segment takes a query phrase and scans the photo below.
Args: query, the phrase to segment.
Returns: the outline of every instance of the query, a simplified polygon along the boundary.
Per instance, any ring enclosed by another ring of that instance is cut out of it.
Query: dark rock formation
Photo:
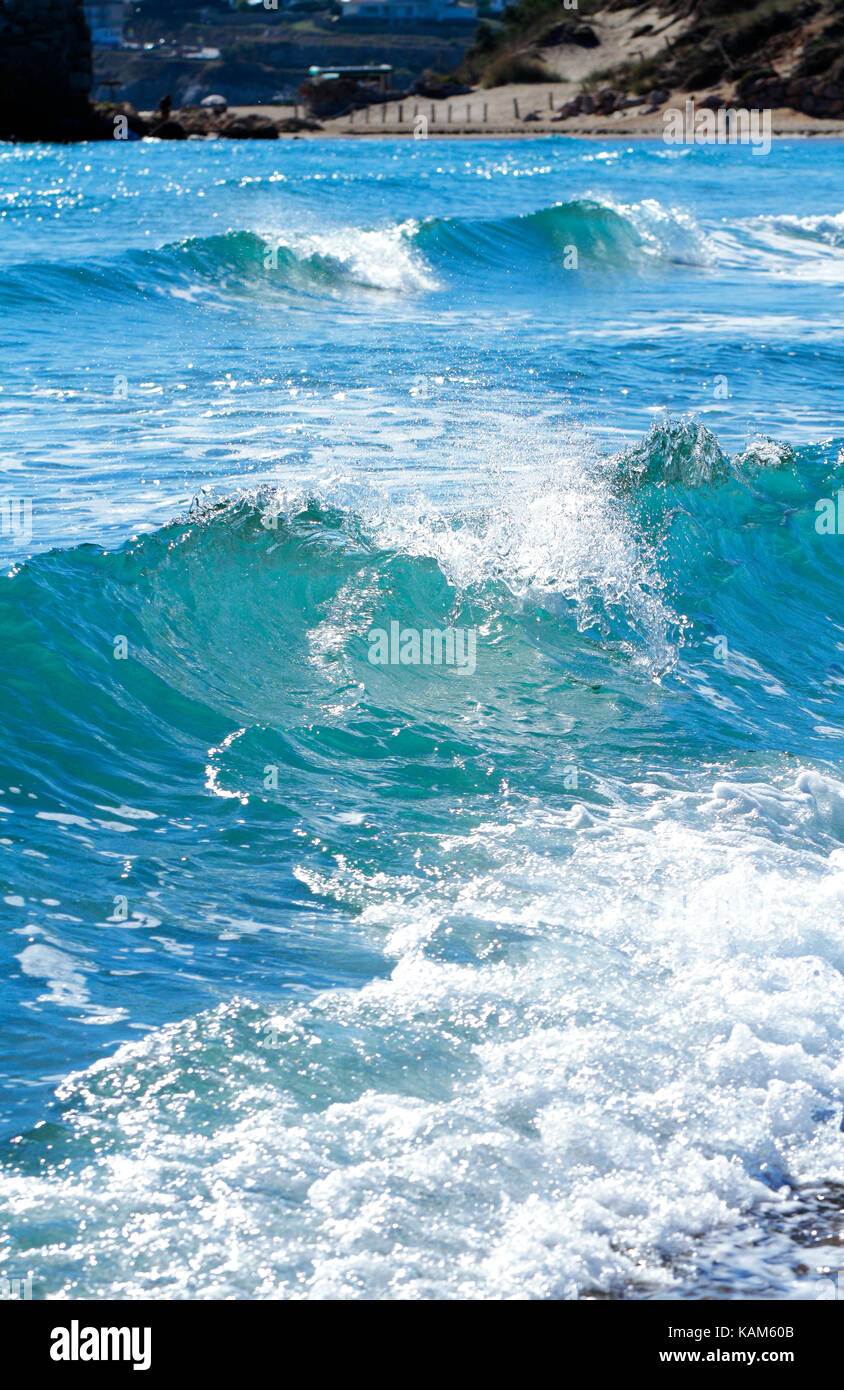
[[[146,119],[137,115],[127,102],[118,107],[109,107],[109,114],[122,110],[129,118],[129,128],[134,133],[146,134],[159,139],[177,139],[215,137],[234,139],[276,139],[280,133],[294,133],[323,129],[315,120],[290,117],[275,119],[256,113],[227,113],[199,107],[187,107],[174,111],[166,122],[162,122],[157,115]]]
[[[123,138],[121,117],[125,117],[125,126],[129,134],[126,138],[141,138],[149,133],[149,125],[139,114],[130,102],[104,102],[95,104],[94,113],[95,119],[107,125],[112,138]]]
[[[0,138],[28,140],[68,140],[107,137],[113,128],[103,124],[90,105],[89,97],[92,85],[92,59],[90,37],[81,0],[0,0]]]
[[[408,95],[417,95],[432,99],[446,99],[471,93],[472,88],[464,83],[451,79],[436,78],[428,74],[424,74],[410,85]]]
[[[844,118],[844,79],[832,82],[828,75],[783,77],[774,72],[752,74],[738,85],[737,96],[745,107],[761,109],[787,107],[815,117],[839,119]]]
[[[149,133],[155,138],[166,140],[182,140],[187,139],[187,133],[182,124],[176,119],[169,118],[151,126]]]
[[[313,132],[323,129],[322,125],[315,120],[305,118],[292,117],[288,118],[284,118],[276,122],[276,128],[281,133],[293,133],[307,131]]]
[[[561,46],[567,44],[588,48],[594,48],[600,46],[600,39],[592,27],[577,20],[568,19],[556,24],[542,35],[539,46],[543,48]]]
[[[242,115],[227,115],[220,118],[217,124],[217,131],[221,136],[234,139],[278,139],[278,131],[273,121],[266,117],[255,114],[246,114]]]

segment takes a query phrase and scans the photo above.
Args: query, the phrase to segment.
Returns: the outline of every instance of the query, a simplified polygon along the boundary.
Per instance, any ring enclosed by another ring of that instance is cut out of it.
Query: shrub
[[[488,88],[514,83],[538,83],[553,80],[552,76],[541,63],[524,55],[505,55],[491,63],[484,76],[483,86]]]

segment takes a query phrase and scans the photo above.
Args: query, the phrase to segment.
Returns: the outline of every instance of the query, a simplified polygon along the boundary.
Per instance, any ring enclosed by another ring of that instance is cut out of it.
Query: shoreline
[[[466,139],[529,138],[548,135],[602,139],[662,139],[665,131],[664,111],[683,107],[690,94],[674,94],[657,110],[638,109],[606,115],[576,115],[561,119],[550,103],[560,100],[559,87],[513,87],[475,91],[453,99],[402,98],[357,110],[345,115],[320,121],[317,129],[284,128],[300,124],[291,113],[296,109],[289,104],[230,106],[226,117],[239,121],[257,118],[273,124],[278,139],[376,138],[453,138]],[[771,133],[774,138],[844,138],[844,119],[813,117],[789,108],[771,108]],[[209,128],[207,134],[192,138],[221,139],[258,138],[246,135],[239,137]],[[424,134],[414,132],[425,117]],[[142,119],[151,120],[155,113],[141,112]],[[487,119],[479,119],[480,109],[486,112]],[[171,118],[178,121],[180,112],[174,111]]]
[[[26,136],[0,137],[0,144],[121,143],[140,139],[170,141],[312,139],[525,139],[550,136],[602,140],[658,140],[682,149],[693,144],[751,144],[759,150],[757,141],[714,139],[667,141],[668,118],[694,102],[696,112],[745,109],[729,93],[712,92],[703,97],[684,93],[661,93],[659,105],[643,101],[611,112],[572,112],[558,85],[477,89],[455,98],[395,97],[318,121],[293,104],[232,105],[220,114],[193,106],[170,111],[165,120],[158,111],[137,111],[126,103],[98,103],[71,134],[66,125],[56,134],[39,131]],[[844,116],[813,116],[786,106],[754,109],[769,116],[771,139],[844,139]]]

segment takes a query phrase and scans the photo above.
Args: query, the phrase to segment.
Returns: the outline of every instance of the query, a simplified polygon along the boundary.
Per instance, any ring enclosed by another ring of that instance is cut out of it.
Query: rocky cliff
[[[91,45],[82,0],[0,0],[0,138],[60,140],[82,138],[89,132],[92,118],[89,103],[92,75]]]

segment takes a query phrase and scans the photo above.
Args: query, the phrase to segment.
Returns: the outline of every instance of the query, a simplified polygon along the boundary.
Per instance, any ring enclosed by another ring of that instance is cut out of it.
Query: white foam
[[[737,1248],[765,1297],[807,1296],[803,1248],[781,1238],[765,1240],[767,1210],[786,1215],[816,1184],[844,1184],[844,1154],[838,1129],[844,1080],[844,869],[818,847],[816,823],[801,837],[798,810],[809,815],[821,788],[808,768],[794,780],[740,786],[637,786],[638,810],[622,803],[579,824],[538,804],[431,845],[428,884],[364,873],[342,862],[326,867],[321,889],[341,902],[367,900],[362,927],[394,959],[393,973],[356,991],[334,991],[273,1016],[242,1001],[157,1032],[62,1086],[69,1122],[98,1144],[98,1158],[74,1173],[3,1173],[0,1186],[19,1234],[21,1258],[35,1251],[54,1292],[265,1297],[574,1297],[590,1292],[677,1292],[711,1247],[723,1261]],[[45,1248],[40,1239],[39,1212],[85,1233]]]
[[[378,289],[400,292],[418,292],[437,289],[437,281],[414,249],[412,238],[419,225],[411,220],[402,223],[374,229],[347,227],[321,232],[303,232],[271,239],[274,245],[288,245],[299,259],[318,258],[336,267],[356,283]]]

